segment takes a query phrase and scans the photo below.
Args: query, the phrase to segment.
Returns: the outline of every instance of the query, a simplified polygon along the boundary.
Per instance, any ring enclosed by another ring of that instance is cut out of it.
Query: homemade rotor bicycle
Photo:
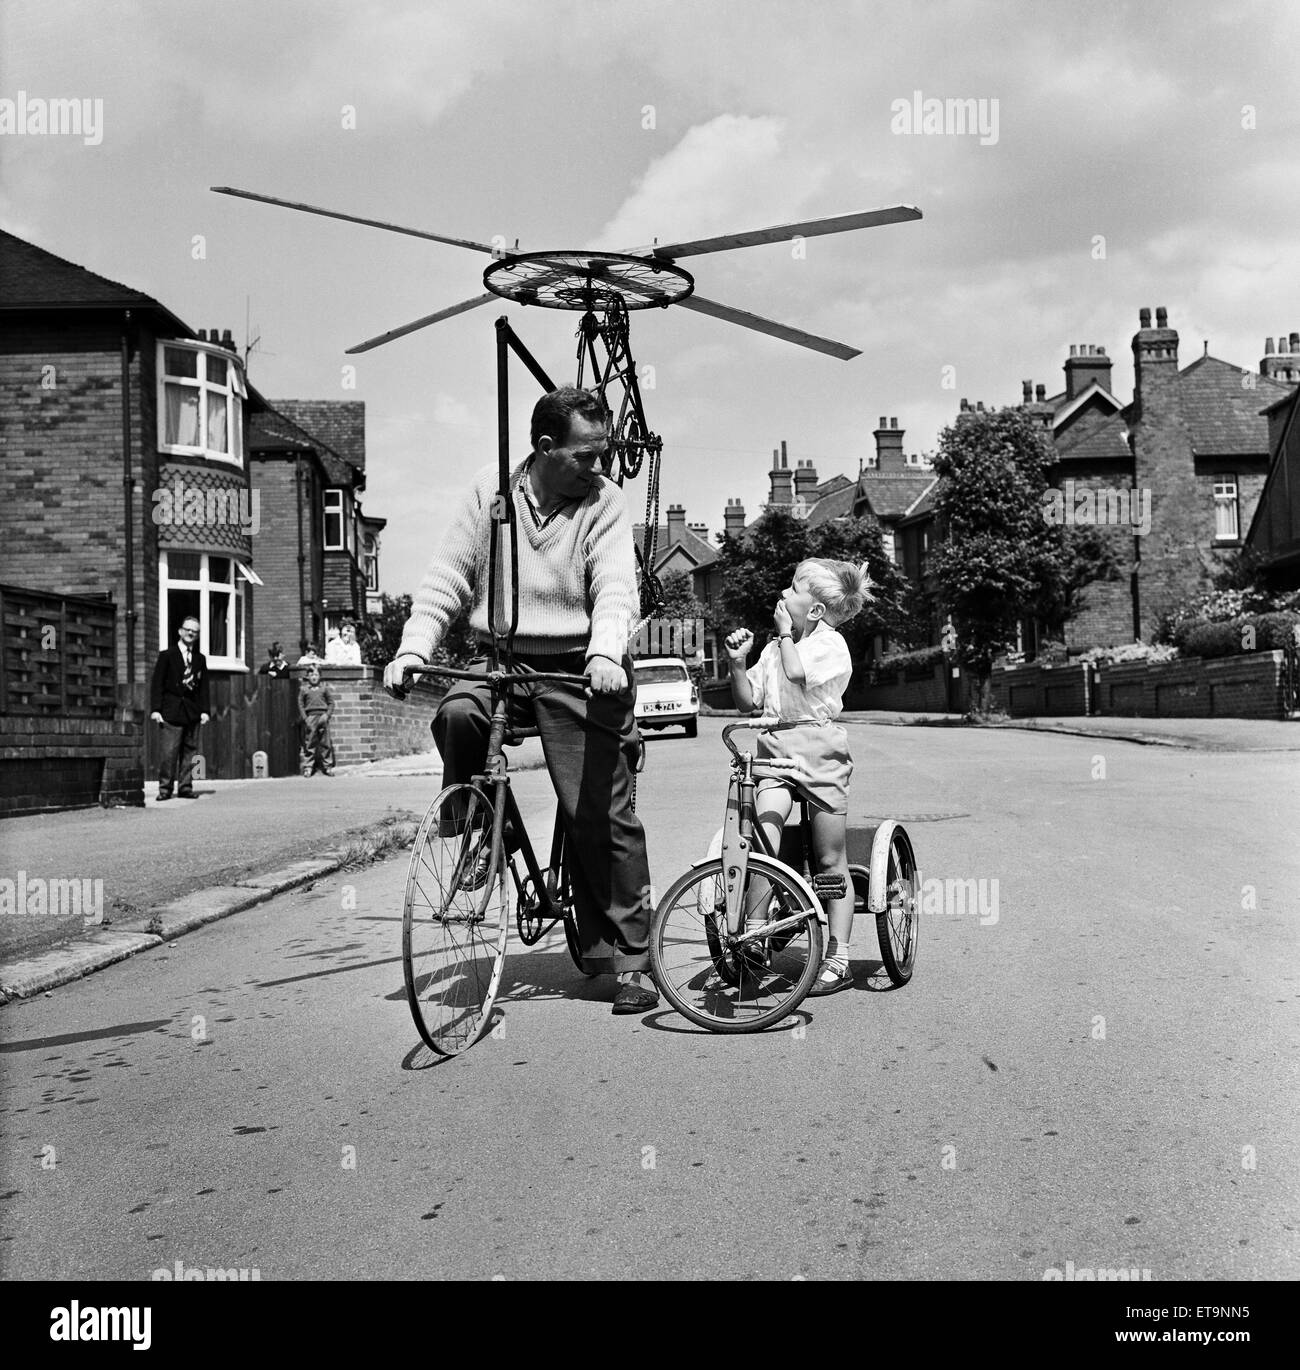
[[[473,1044],[487,1027],[500,984],[513,901],[518,935],[526,946],[536,943],[560,921],[570,956],[580,973],[591,974],[582,957],[567,860],[567,843],[561,812],[557,810],[548,866],[539,865],[511,787],[504,749],[538,733],[535,728],[512,727],[509,716],[511,694],[524,683],[587,687],[586,676],[498,670],[481,673],[437,667],[407,675],[435,674],[488,683],[493,704],[485,768],[469,782],[445,787],[432,803],[416,835],[410,862],[403,911],[402,957],[408,1001],[420,1037],[440,1056],[455,1055]]]
[[[721,850],[696,863],[669,888],[653,914],[650,932],[650,956],[655,981],[668,1002],[690,1020],[717,1033],[757,1032],[788,1017],[810,991],[822,960],[824,910],[821,901],[844,895],[843,876],[804,873],[812,864],[810,809],[825,807],[799,780],[796,761],[758,757],[731,742],[737,730],[776,731],[799,725],[753,720],[725,726],[722,738],[732,756],[725,824],[715,842]],[[874,915],[883,966],[895,987],[908,983],[914,970],[919,920],[919,877],[911,841],[901,823],[889,819],[877,827],[849,826],[847,844],[856,915]],[[800,824],[786,827],[779,851],[773,849],[755,815],[756,781],[773,777],[793,786],[801,806]]]

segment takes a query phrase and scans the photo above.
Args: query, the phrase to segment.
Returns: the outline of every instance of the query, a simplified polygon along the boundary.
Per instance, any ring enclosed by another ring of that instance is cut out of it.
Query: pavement
[[[0,1002],[46,992],[135,954],[169,943],[185,933],[362,860],[368,847],[398,825],[418,821],[437,791],[442,768],[436,751],[337,769],[333,777],[200,782],[195,801],[156,802],[157,782],[147,783],[144,807],[76,810],[0,822],[0,872],[15,882],[66,880],[99,882],[101,921],[86,926],[86,913],[60,919],[31,913],[31,903],[0,918]],[[1300,728],[1295,721],[1073,717],[1011,720],[986,726],[1124,741],[1133,744],[1222,753],[1300,751]],[[959,715],[852,711],[842,721],[880,726],[969,727]],[[538,739],[528,739],[511,755],[512,770],[536,770],[544,764]]]

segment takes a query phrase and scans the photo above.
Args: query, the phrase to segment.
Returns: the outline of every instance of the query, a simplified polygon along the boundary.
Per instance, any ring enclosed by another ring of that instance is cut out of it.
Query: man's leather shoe
[[[645,1012],[657,1006],[659,999],[657,991],[652,987],[636,982],[643,977],[641,973],[637,973],[619,986],[613,999],[612,1012],[616,1015],[624,1015]]]
[[[176,797],[184,799],[195,799],[198,797],[193,791],[178,791]]]
[[[157,796],[157,802],[163,802],[171,799],[172,795],[169,793],[160,793]]]

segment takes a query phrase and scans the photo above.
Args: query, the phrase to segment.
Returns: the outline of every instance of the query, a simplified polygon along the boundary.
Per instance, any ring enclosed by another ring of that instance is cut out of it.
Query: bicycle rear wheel
[[[416,836],[408,872],[403,915],[403,966],[408,1000],[418,1032],[431,1049],[443,1056],[455,1055],[472,1045],[487,1026],[498,989],[504,960],[510,912],[510,890],[503,853],[492,845],[494,806],[490,798],[473,785],[455,785],[443,790],[433,801]]]
[[[735,948],[727,934],[725,884],[721,858],[708,859],[679,878],[656,907],[650,927],[650,952],[653,975],[664,997],[688,1019],[713,1031],[723,1033],[754,1032],[783,1020],[803,999],[811,987],[822,958],[822,934],[815,904],[783,865],[762,855],[750,854],[746,889],[739,893],[745,907],[764,907],[768,923],[796,916],[804,919],[791,930]]]
[[[911,978],[915,962],[919,929],[920,880],[910,839],[902,826],[894,825],[890,833],[886,872],[886,908],[875,916],[882,962],[890,979],[895,986],[905,985]]]

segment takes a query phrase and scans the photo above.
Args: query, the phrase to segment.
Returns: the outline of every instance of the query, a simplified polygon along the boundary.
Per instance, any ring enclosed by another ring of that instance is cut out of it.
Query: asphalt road
[[[664,1007],[640,1019],[610,1016],[611,981],[580,979],[558,939],[527,952],[511,942],[497,1031],[462,1057],[436,1064],[419,1044],[405,1005],[399,951],[404,859],[330,877],[35,1000],[4,1007],[0,1272],[5,1278],[146,1277],[158,1266],[256,1268],[265,1279],[542,1277],[1042,1279],[1049,1267],[1145,1268],[1153,1279],[1296,1278],[1298,1161],[1297,767],[1293,756],[1196,753],[1034,733],[853,727],[854,811],[905,819],[927,878],[985,881],[984,912],[958,912],[930,885],[915,978],[904,990],[883,990],[872,926],[854,933],[855,991],[807,1004],[800,1025],[737,1038],[708,1035]],[[720,818],[725,782],[718,720],[704,720],[698,740],[655,737],[638,795],[659,890],[704,849]],[[544,772],[516,778],[521,805],[550,824]]]

